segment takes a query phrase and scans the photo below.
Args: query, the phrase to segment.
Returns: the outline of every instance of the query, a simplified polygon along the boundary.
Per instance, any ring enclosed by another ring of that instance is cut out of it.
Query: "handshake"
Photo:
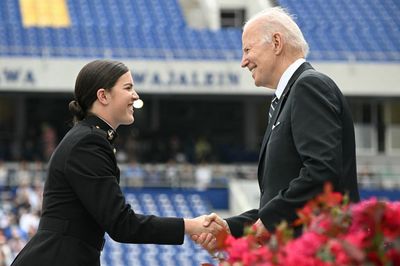
[[[195,243],[200,245],[211,254],[217,251],[217,236],[221,234],[224,230],[226,234],[231,234],[231,232],[227,222],[216,214],[212,213],[208,215],[203,215],[195,218],[189,219],[184,219],[185,227],[185,234],[189,235]],[[267,233],[267,229],[264,226],[260,219],[255,222],[254,226],[256,230],[255,235],[256,238],[260,238],[263,234]]]
[[[184,219],[185,227],[185,234],[189,235],[194,242],[200,245],[209,252],[212,253],[216,251],[217,245],[217,237],[220,233],[224,231],[228,234],[230,234],[230,229],[226,221],[214,213],[207,215],[203,215],[195,218],[189,219]]]

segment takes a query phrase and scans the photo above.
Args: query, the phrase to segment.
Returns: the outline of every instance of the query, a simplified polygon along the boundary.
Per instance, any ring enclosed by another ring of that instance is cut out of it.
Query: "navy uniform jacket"
[[[136,214],[125,201],[119,185],[119,171],[111,142],[116,134],[105,122],[94,116],[89,116],[71,129],[60,143],[50,159],[48,174],[44,189],[43,208],[38,232],[28,243],[14,261],[13,266],[51,266],[100,265],[100,253],[102,248],[104,233],[107,232],[111,238],[118,242],[131,243],[182,244],[184,239],[184,223],[182,218],[164,218],[147,215]]]
[[[237,216],[226,219],[234,236],[242,236],[244,225],[250,225],[260,218],[266,228],[271,231],[283,220],[290,222],[294,221],[297,217],[296,211],[323,190],[323,184],[327,181],[331,182],[335,190],[343,193],[348,192],[351,200],[355,202],[359,201],[359,196],[356,173],[355,139],[353,122],[349,108],[344,97],[335,83],[327,76],[314,70],[310,64],[305,62],[298,68],[289,81],[280,99],[265,133],[259,156],[258,179],[261,194],[259,209],[254,209]]]

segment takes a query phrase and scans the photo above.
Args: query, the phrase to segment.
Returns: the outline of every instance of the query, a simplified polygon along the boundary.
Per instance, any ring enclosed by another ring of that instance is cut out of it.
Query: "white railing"
[[[257,180],[257,164],[211,164],[197,165],[185,163],[187,164],[134,164],[136,165],[122,164],[119,165],[121,173],[120,178],[120,184],[124,187],[160,187],[183,188],[197,188],[201,189],[212,188],[228,188],[230,181],[235,179],[250,180]],[[358,162],[358,179],[360,188],[395,189],[400,189],[400,166],[397,164],[400,158],[396,157],[374,156],[362,156],[357,158]],[[0,166],[0,187],[8,186],[15,187],[24,184],[36,185],[41,184],[45,181],[47,168],[46,164],[38,163],[27,163],[7,162]]]
[[[375,155],[378,153],[377,134],[376,129],[374,125],[364,124],[357,124],[357,123],[354,125],[355,131],[356,146],[357,154],[362,155]]]
[[[386,130],[386,149],[388,154],[395,155],[400,155],[400,125],[395,125],[391,124],[393,125],[387,125]]]

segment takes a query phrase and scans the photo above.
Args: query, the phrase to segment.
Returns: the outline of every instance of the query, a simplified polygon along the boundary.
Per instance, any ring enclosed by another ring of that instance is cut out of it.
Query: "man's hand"
[[[208,252],[213,253],[219,245],[223,244],[217,241],[221,239],[224,240],[226,235],[231,233],[227,222],[220,217],[216,213],[212,213],[205,216],[203,226],[206,228],[212,227],[218,231],[213,234],[208,233],[204,232],[198,235],[191,235],[191,239],[208,251]]]
[[[262,241],[265,237],[269,236],[269,232],[265,227],[261,220],[259,218],[254,225],[256,229],[256,233],[255,236],[258,241]]]

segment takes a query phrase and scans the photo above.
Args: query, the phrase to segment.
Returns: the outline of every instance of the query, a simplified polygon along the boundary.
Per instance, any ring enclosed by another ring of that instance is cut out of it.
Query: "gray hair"
[[[265,34],[263,37],[264,40],[269,43],[271,42],[272,34],[277,31],[282,33],[288,45],[296,51],[298,51],[302,53],[305,58],[309,51],[309,46],[304,37],[303,34],[298,26],[295,22],[293,17],[284,9],[280,7],[274,7],[265,9],[255,15],[246,22],[243,28],[244,30],[250,24],[256,21],[259,22]]]

